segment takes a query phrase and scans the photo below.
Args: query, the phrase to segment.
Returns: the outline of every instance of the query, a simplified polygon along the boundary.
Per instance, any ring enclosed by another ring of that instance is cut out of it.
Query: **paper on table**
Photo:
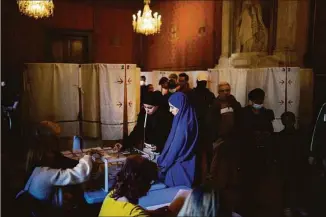
[[[87,152],[92,150],[92,148],[87,148],[89,149],[82,149],[82,152],[86,153]]]
[[[76,152],[78,153],[74,153],[76,157],[77,156],[78,158],[82,158],[84,155],[84,153],[80,152]]]
[[[64,155],[68,155],[71,154],[71,151],[69,150],[65,151],[60,152]]]
[[[75,157],[76,156],[72,153],[67,154],[63,155],[68,158],[72,158],[71,159]]]
[[[87,153],[85,152],[92,151],[93,150],[98,151],[102,150],[101,147],[96,147],[92,148],[82,149],[82,152]]]

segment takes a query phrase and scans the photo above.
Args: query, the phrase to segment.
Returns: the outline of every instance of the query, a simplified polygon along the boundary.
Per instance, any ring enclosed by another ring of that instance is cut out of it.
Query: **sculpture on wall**
[[[259,1],[243,0],[241,7],[241,11],[238,17],[236,17],[235,39],[236,41],[236,52],[267,52],[268,46],[268,29],[265,24],[263,20],[263,16],[262,9],[261,5]]]

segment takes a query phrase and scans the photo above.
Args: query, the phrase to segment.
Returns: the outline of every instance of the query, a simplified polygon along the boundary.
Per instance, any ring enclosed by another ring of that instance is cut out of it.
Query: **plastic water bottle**
[[[73,151],[80,150],[82,149],[82,141],[81,137],[77,136],[74,136],[73,143]]]

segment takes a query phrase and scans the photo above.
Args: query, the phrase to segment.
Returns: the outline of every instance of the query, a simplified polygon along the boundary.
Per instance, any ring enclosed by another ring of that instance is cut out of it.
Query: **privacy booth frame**
[[[81,135],[85,137],[101,138],[103,140],[120,140],[125,135],[129,134],[135,125],[140,106],[140,69],[134,64],[102,64],[98,63],[90,64],[43,63],[28,63],[23,75],[24,81],[23,106],[23,117],[25,125],[25,129],[44,120],[54,121],[60,125],[61,129],[60,137],[71,137],[77,135]]]

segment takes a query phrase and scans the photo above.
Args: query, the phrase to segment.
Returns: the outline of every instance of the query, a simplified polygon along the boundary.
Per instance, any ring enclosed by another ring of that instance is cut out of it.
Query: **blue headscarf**
[[[174,117],[171,131],[160,156],[159,157],[157,162],[163,173],[167,170],[174,164],[177,162],[182,162],[187,160],[194,156],[198,135],[198,125],[196,116],[194,108],[189,104],[187,97],[184,93],[180,92],[176,92],[170,96],[169,101],[170,104],[179,109],[178,113]]]

